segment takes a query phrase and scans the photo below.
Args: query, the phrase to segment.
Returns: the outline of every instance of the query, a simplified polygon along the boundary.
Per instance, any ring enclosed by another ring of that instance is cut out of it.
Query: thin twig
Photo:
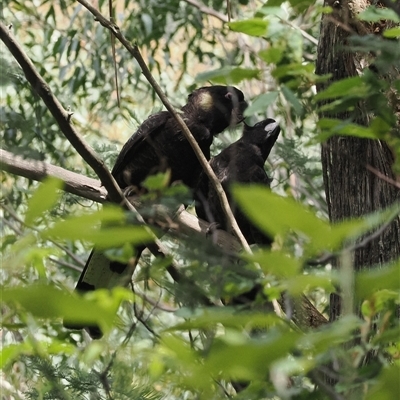
[[[59,265],[73,270],[81,273],[83,270],[83,268],[81,268],[75,265],[62,260],[57,259],[51,256],[48,259],[55,263]]]
[[[333,400],[345,400],[345,398],[334,390],[334,388],[326,383],[322,377],[314,370],[308,374],[312,381],[316,384]]]
[[[111,46],[112,48],[112,55],[114,67],[114,74],[116,91],[117,99],[117,103],[119,108],[121,107],[120,98],[119,88],[118,75],[118,67],[116,57],[116,53],[115,38],[110,31]],[[114,15],[113,10],[112,4],[112,0],[108,0],[109,6],[109,10],[110,22],[115,23]]]
[[[155,307],[153,307],[149,314],[147,318],[144,319],[143,317],[143,313],[142,311],[140,312],[137,310],[136,303],[133,304],[134,314],[136,318],[155,338],[160,339],[160,336],[149,326],[147,322],[149,318],[153,311],[154,311]]]
[[[291,21],[278,17],[281,22],[299,31],[303,37],[315,45],[318,45],[318,40],[309,34],[301,28],[292,23]]]
[[[108,400],[113,400],[113,396],[112,396],[110,384],[108,378],[108,374],[112,366],[115,359],[116,355],[117,352],[115,351],[112,356],[110,361],[104,370],[100,373],[98,373],[99,379],[106,393]]]
[[[179,113],[175,109],[171,104],[166,96],[152,75],[145,62],[141,54],[137,45],[132,46],[130,42],[125,37],[121,32],[119,27],[111,22],[106,18],[94,7],[85,0],[78,0],[79,3],[89,10],[100,24],[111,31],[114,35],[136,60],[141,68],[143,74],[154,89],[160,99],[167,109],[179,124],[185,137],[191,146],[194,152],[216,191],[221,202],[221,205],[229,225],[233,232],[238,238],[244,249],[248,253],[252,253],[251,249],[243,235],[236,221],[231,209],[225,192],[221,184],[214,173],[198,144]]]
[[[198,9],[203,13],[214,17],[218,19],[223,22],[228,22],[229,20],[227,16],[199,2],[195,0],[183,0],[187,3]]]
[[[397,188],[400,189],[400,182],[398,182],[390,178],[375,168],[368,164],[366,164],[366,169],[367,169],[377,176],[379,178],[383,180]]]
[[[64,182],[63,190],[87,199],[95,201],[99,203],[104,203],[107,197],[107,191],[101,185],[100,181],[69,171],[65,169],[42,161],[26,159],[6,151],[0,149],[0,169],[32,180],[41,181],[45,178],[50,177],[54,177],[59,179]],[[194,215],[186,211],[182,205],[173,218],[173,223],[175,227],[167,223],[167,228],[187,234],[191,235],[194,233],[205,235],[209,232],[210,223],[197,219]],[[222,230],[217,230],[217,242],[225,251],[231,255],[236,254],[241,248],[235,237]],[[133,198],[129,198],[129,201],[133,202]]]
[[[42,162],[38,162],[38,173],[32,177],[29,170],[30,160],[23,160],[27,163],[15,173],[35,180],[41,180],[46,176],[55,176],[70,183],[64,186],[64,190],[79,190],[80,196],[85,197],[86,191],[88,197],[101,203],[106,196],[106,192],[101,192],[101,195],[93,196],[100,184],[98,181],[66,170],[60,167],[56,167],[50,164]],[[174,221],[178,227],[178,231],[187,235],[200,234],[206,236],[210,229],[210,224],[197,218],[194,214],[188,213],[183,207],[174,215]],[[225,252],[233,257],[237,254],[241,247],[235,237],[226,232],[221,230],[217,230],[218,236],[217,244],[222,247]],[[184,275],[180,274],[178,266],[171,265],[167,270],[176,282],[182,282],[182,280],[187,280]],[[3,166],[0,162],[0,169],[11,170],[14,162],[20,163],[20,159],[10,153],[6,152],[9,161],[8,166]],[[150,251],[160,254],[159,249],[163,252],[163,247],[161,243],[159,248],[149,248]],[[206,301],[206,299],[199,288],[195,287],[195,289],[201,296],[201,300]],[[278,308],[274,306],[277,315],[282,315]],[[312,307],[309,305],[303,312],[308,315],[307,308]],[[313,314],[320,314],[314,307]],[[204,304],[211,304],[209,301]],[[192,285],[194,283],[188,282]]]
[[[16,213],[11,207],[4,204],[0,203],[0,208],[1,208],[7,212],[13,219],[22,225],[36,232],[40,233],[39,229],[33,226],[26,224]],[[79,265],[83,267],[86,265],[83,261],[67,248],[63,246],[55,241],[51,239],[47,238],[46,240],[50,241],[52,243],[57,247],[63,251],[70,257]],[[18,230],[18,234],[22,235],[24,233],[20,230]],[[17,232],[15,229],[13,231]]]
[[[53,94],[49,86],[40,75],[31,61],[22,48],[16,41],[4,23],[0,20],[0,38],[20,65],[24,72],[25,76],[35,91],[42,99],[58,124],[62,132],[81,156],[94,170],[107,190],[109,196],[112,201],[118,203],[127,202],[114,178],[106,167],[103,160],[101,160],[91,147],[87,145],[75,128],[71,125],[70,118],[70,113],[65,110],[59,101]]]

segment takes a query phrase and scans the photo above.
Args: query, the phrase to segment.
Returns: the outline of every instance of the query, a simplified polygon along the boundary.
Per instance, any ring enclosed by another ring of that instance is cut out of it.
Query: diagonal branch
[[[6,171],[19,176],[38,181],[42,181],[47,177],[54,177],[63,181],[65,191],[99,203],[104,203],[107,196],[106,190],[99,181],[67,170],[63,168],[41,161],[35,160],[24,159],[7,151],[0,149],[0,170]],[[175,215],[173,219],[173,226],[168,220],[162,221],[163,225],[173,230],[178,230],[189,235],[195,233],[205,236],[209,231],[210,224],[204,221],[198,220],[196,216],[188,212],[182,207]],[[216,243],[224,249],[230,254],[240,252],[241,246],[232,235],[222,230],[217,230],[216,239]],[[136,200],[134,198],[130,198],[131,202]],[[164,216],[159,215],[160,219]]]
[[[229,18],[225,15],[209,7],[208,7],[204,4],[195,0],[183,0],[187,3],[191,5],[199,10],[203,13],[214,17],[218,19],[223,22],[229,22]]]
[[[24,164],[21,164],[21,158],[3,150],[0,150],[0,170],[5,170],[11,172],[16,167],[12,164],[19,164],[21,168],[15,174],[37,180],[42,180],[48,176],[53,176],[69,182],[64,188],[66,191],[74,193],[77,189],[81,196],[84,198],[86,189],[90,195],[90,199],[99,202],[104,202],[105,195],[104,190],[97,198],[93,194],[100,185],[100,182],[63,169],[44,162],[24,160]],[[194,215],[188,212],[182,207],[173,218],[173,224],[170,229],[189,235],[199,234],[205,237],[210,229],[210,224],[204,221],[200,220]],[[296,309],[292,317],[294,322],[301,327],[318,327],[326,323],[326,320],[306,297],[301,295],[300,303],[295,305]],[[222,230],[216,230],[216,244],[220,246],[227,254],[236,254],[240,252],[241,247],[235,237]],[[180,282],[187,278],[179,272],[179,267],[172,264],[167,270],[176,282]],[[201,295],[200,299],[206,304],[211,304],[209,300],[203,295],[201,289],[196,286],[193,282],[187,282],[196,294]],[[34,165],[38,172],[33,176],[30,170],[30,165]],[[162,221],[163,228],[168,227],[169,220]],[[155,252],[160,256],[160,251],[150,247],[150,251]],[[158,213],[153,219],[156,222],[159,218]],[[160,214],[160,220],[164,217]],[[94,187],[90,186],[95,182]]]
[[[110,199],[114,202],[118,203],[126,201],[122,193],[114,178],[106,167],[104,163],[98,156],[91,147],[87,145],[76,130],[71,124],[71,118],[72,114],[66,111],[58,100],[54,95],[48,85],[37,71],[35,67],[22,48],[11,34],[9,28],[0,20],[0,38],[23,69],[25,75],[32,87],[42,99],[54,117],[62,132],[82,157],[94,170],[107,190]]]
[[[96,202],[102,203],[106,201],[107,191],[98,180],[83,176],[77,173],[72,172],[51,164],[36,160],[25,159],[21,156],[15,155],[0,148],[0,169],[32,180],[41,181],[47,177],[56,177],[63,181],[65,186],[64,189],[68,192]]]
[[[94,7],[85,0],[77,0],[92,13],[102,26],[110,30],[113,34],[137,61],[144,75],[157,94],[160,99],[167,109],[176,120],[181,128],[184,135],[190,144],[195,154],[211,182],[219,197],[223,211],[232,230],[239,240],[246,252],[251,253],[251,249],[239,228],[231,209],[226,195],[219,180],[218,180],[198,144],[180,115],[173,107],[152,75],[145,62],[141,54],[137,45],[132,45],[121,32],[119,27],[105,17]]]

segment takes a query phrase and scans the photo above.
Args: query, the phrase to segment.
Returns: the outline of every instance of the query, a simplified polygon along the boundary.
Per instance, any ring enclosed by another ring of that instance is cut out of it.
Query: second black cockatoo
[[[249,244],[271,244],[271,239],[255,227],[235,205],[230,194],[230,185],[235,182],[244,183],[257,183],[269,186],[271,181],[264,169],[264,165],[280,133],[280,127],[274,119],[267,119],[257,123],[252,127],[245,124],[241,138],[226,148],[216,156],[211,159],[210,164],[227,194],[232,209],[241,231]],[[204,171],[200,177],[195,193],[196,199],[196,210],[198,217],[207,221],[217,223],[220,228],[227,230],[227,225],[225,215],[222,210],[218,196]]]
[[[121,188],[132,186],[140,187],[145,178],[152,174],[169,169],[171,173],[171,182],[181,181],[192,189],[198,181],[202,168],[194,152],[186,139],[174,117],[167,111],[162,111],[148,117],[139,127],[123,147],[116,161],[112,173]],[[181,115],[201,148],[206,158],[210,159],[210,146],[214,136],[230,126],[234,126],[243,120],[243,113],[247,105],[242,92],[235,87],[223,86],[211,86],[197,89],[190,94],[186,105],[181,108]],[[103,252],[93,250],[80,277],[76,287],[77,291],[86,291],[101,288],[110,288],[117,285],[125,268],[123,264],[109,261]]]

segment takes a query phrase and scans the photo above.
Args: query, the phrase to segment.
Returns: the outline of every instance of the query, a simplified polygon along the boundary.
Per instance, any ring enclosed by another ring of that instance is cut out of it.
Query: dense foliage
[[[392,146],[399,171],[400,147],[396,102],[388,101],[400,92],[400,79],[389,72],[400,67],[399,17],[394,11],[371,7],[359,16],[360,20],[371,24],[386,18],[395,24],[378,35],[352,36],[353,51],[370,54],[375,66],[359,76],[335,82],[316,97],[315,85],[330,78],[315,76],[315,58],[321,13],[331,11],[311,1],[226,2],[217,0],[202,3],[172,0],[115,2],[114,20],[128,39],[137,43],[152,73],[174,105],[180,106],[192,88],[212,82],[239,86],[251,102],[246,114],[250,123],[269,116],[278,119],[283,131],[266,168],[273,179],[272,192],[260,187],[235,186],[234,194],[239,204],[260,228],[275,238],[272,249],[253,247],[253,254],[242,253],[237,258],[214,244],[211,236],[187,235],[171,230],[161,238],[170,256],[178,263],[187,281],[175,284],[165,269],[169,259],[156,258],[149,253],[144,255],[129,288],[93,292],[81,298],[72,290],[93,244],[107,249],[111,258],[127,260],[132,256],[131,244],[149,235],[142,227],[129,226],[127,212],[116,207],[102,206],[62,191],[62,183],[51,178],[40,184],[2,171],[1,175],[2,251],[2,397],[9,399],[221,399],[235,395],[239,399],[394,399],[400,392],[399,382],[400,326],[396,315],[400,301],[400,261],[355,273],[350,257],[356,245],[399,215],[399,204],[367,216],[332,225],[328,221],[318,144],[337,134],[385,140]],[[115,56],[109,34],[80,3],[69,1],[10,1],[2,10],[2,20],[6,23],[64,107],[73,111],[73,124],[110,167],[122,145],[148,115],[162,107],[131,55],[115,41]],[[2,46],[0,64],[2,149],[32,159],[43,160],[87,176],[95,176],[67,140],[9,52]],[[143,211],[151,220],[155,202],[172,214],[189,195],[183,186],[166,188],[163,176],[148,181],[151,192],[143,198]],[[343,318],[314,328],[294,315],[304,294],[322,316],[327,315],[329,294],[341,288],[343,295]],[[345,110],[355,116],[359,100],[365,101],[374,117],[369,127],[358,126],[353,120],[316,119],[317,101],[324,101],[324,110]],[[61,319],[99,323],[106,335],[100,340],[91,340],[85,332],[65,330]],[[255,282],[263,289],[252,303],[236,304],[235,298],[251,289]],[[214,154],[238,137],[238,131],[226,131],[213,143]],[[108,16],[108,1],[98,1],[99,9]],[[334,271],[331,262],[339,257],[343,267]]]

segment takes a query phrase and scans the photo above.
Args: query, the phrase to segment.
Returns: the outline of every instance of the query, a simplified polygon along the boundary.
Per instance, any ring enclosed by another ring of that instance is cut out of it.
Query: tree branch
[[[24,159],[7,151],[0,149],[0,169],[26,178],[41,181],[47,177],[54,177],[60,179],[64,182],[64,190],[68,192],[103,204],[108,194],[99,181],[67,170],[42,161]],[[205,221],[199,220],[195,215],[191,214],[181,207],[172,219],[173,224],[171,224],[171,220],[167,220],[162,211],[156,214],[157,217],[163,226],[174,231],[178,231],[189,235],[195,233],[203,235],[207,235],[210,229],[211,224]],[[232,235],[222,230],[216,230],[216,243],[224,249],[230,254],[240,252],[241,246]],[[132,197],[127,199],[137,204],[137,199]]]
[[[63,181],[65,186],[65,191],[85,198],[97,202],[102,203],[106,201],[107,191],[98,180],[89,178],[73,172],[69,171],[57,166],[40,161],[25,159],[4,150],[0,149],[0,169],[32,180],[41,181],[47,177],[55,177]]]
[[[90,11],[95,17],[101,25],[110,30],[113,34],[137,61],[144,75],[160,99],[167,109],[176,120],[181,128],[184,135],[190,144],[194,152],[216,191],[220,200],[223,210],[232,231],[238,238],[246,252],[251,253],[251,249],[239,228],[231,209],[226,195],[219,180],[218,180],[198,144],[180,115],[173,107],[152,75],[145,62],[141,54],[137,45],[132,46],[130,42],[125,37],[121,32],[119,27],[111,21],[106,18],[94,7],[85,0],[79,0],[77,1]]]
[[[39,229],[32,226],[26,224],[16,213],[11,207],[4,204],[0,203],[0,207],[5,211],[16,221],[23,226],[25,226],[34,231],[39,232]],[[83,267],[85,266],[85,263],[71,251],[67,248],[61,245],[57,242],[51,239],[47,239],[57,247],[63,251],[80,266]],[[23,232],[19,228],[15,227],[8,223],[7,225],[12,229],[18,234],[22,236]]]
[[[214,17],[225,23],[229,22],[229,18],[225,15],[199,2],[195,0],[183,0],[187,3],[198,9],[203,13]]]
[[[64,180],[69,183],[63,188],[67,191],[72,193],[79,192],[81,196],[85,198],[85,190],[89,193],[90,199],[102,203],[106,195],[105,191],[102,187],[98,195],[96,195],[100,182],[41,161],[34,161],[24,160],[21,164],[21,158],[1,149],[0,170],[13,171],[18,175],[37,180],[41,180],[48,176],[53,176]],[[164,213],[156,211],[155,221],[160,223],[164,229],[167,227],[172,231],[187,234],[188,236],[196,234],[207,236],[212,224],[201,220],[181,207],[172,218],[172,225],[170,217],[166,217]],[[326,320],[306,297],[302,295],[300,303],[295,305],[295,312],[293,316],[295,323],[303,327],[311,327],[315,328],[327,322]],[[215,235],[215,243],[229,254],[237,254],[241,249],[240,243],[231,235],[227,232],[222,230],[216,230]],[[168,271],[176,282],[186,278],[179,273],[179,268],[171,265]],[[30,170],[31,165],[35,165],[36,171],[33,175]],[[161,253],[156,249],[149,247],[152,252]],[[137,198],[130,198],[127,200],[137,202]],[[163,250],[160,243],[157,248]],[[19,164],[19,169],[13,164]],[[3,162],[7,159],[7,163]],[[211,304],[208,300],[207,304]]]
[[[72,114],[66,111],[58,100],[53,94],[49,86],[39,74],[36,70],[33,64],[2,21],[0,21],[0,37],[1,39],[22,68],[27,79],[36,93],[40,96],[54,117],[64,135],[87,163],[91,166],[96,173],[107,190],[110,200],[117,203],[126,201],[121,191],[114,178],[101,160],[91,147],[87,145],[80,135],[71,124],[71,118]]]

